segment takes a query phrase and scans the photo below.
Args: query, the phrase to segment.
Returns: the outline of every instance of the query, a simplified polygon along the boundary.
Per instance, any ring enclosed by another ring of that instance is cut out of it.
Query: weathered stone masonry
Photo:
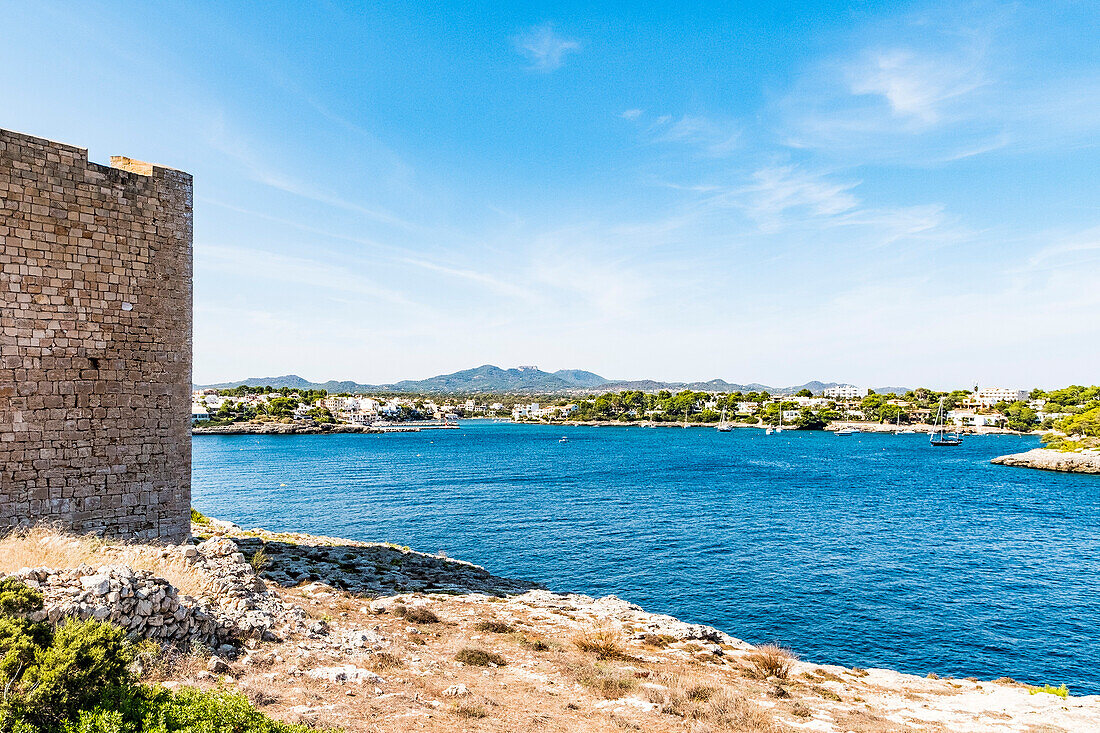
[[[0,129],[0,487],[0,527],[54,520],[78,530],[128,538],[179,540],[189,533],[190,481],[190,407],[192,312],[192,178],[186,173],[115,156],[110,167],[88,162],[86,150]]]

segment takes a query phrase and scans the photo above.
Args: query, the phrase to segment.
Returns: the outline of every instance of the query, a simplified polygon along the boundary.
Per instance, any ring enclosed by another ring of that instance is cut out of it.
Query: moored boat
[[[720,420],[716,428],[720,432],[730,432],[732,429],[732,425],[726,421],[726,409],[724,406],[721,415]]]
[[[936,447],[948,447],[961,445],[962,441],[962,436],[956,431],[948,434],[945,430],[945,423],[943,405],[943,399],[941,396],[933,429],[930,433],[930,445]]]

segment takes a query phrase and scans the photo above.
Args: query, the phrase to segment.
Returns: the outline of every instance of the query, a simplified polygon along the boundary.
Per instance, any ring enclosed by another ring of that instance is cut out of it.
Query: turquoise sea
[[[1038,446],[1036,437],[972,436],[959,448],[930,448],[926,435],[852,435],[790,431],[770,436],[751,428],[721,434],[712,429],[555,427],[464,420],[461,429],[382,435],[193,437],[193,504],[205,513],[242,524],[402,544],[475,562],[496,574],[545,582],[553,590],[615,595],[688,621],[710,624],[751,642],[779,641],[810,661],[948,675],[1068,684],[1074,694],[1100,692],[1100,477],[992,466],[991,457]]]

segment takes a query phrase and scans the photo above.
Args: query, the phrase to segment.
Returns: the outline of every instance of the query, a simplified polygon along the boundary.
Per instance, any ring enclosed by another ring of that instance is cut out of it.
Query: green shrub
[[[1067,687],[1064,683],[1060,687],[1056,688],[1049,684],[1045,684],[1041,687],[1033,687],[1028,691],[1033,695],[1040,693],[1048,693],[1056,696],[1065,699],[1070,695]]]
[[[14,733],[306,733],[310,728],[276,722],[255,709],[242,694],[208,693],[186,687],[174,694],[163,688],[138,685],[129,668],[137,652],[121,628],[96,621],[69,620],[56,629],[12,614],[23,614],[42,609],[42,595],[16,579],[0,578],[0,731]]]
[[[202,525],[207,525],[211,524],[211,520],[193,507],[190,510],[190,514],[191,522]]]
[[[32,612],[43,608],[43,597],[41,592],[28,586],[17,578],[5,577],[0,580],[0,614],[7,616]]]
[[[36,653],[36,662],[24,671],[19,682],[28,720],[48,730],[75,716],[80,710],[92,708],[101,703],[104,695],[118,694],[119,689],[134,682],[127,666],[134,660],[134,651],[123,630],[118,627],[94,621],[69,620],[55,631],[49,646]]]

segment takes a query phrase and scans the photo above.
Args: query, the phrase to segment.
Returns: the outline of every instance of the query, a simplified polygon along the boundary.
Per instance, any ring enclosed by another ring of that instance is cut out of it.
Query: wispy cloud
[[[412,266],[469,282],[486,287],[499,294],[518,299],[530,300],[534,297],[530,289],[522,287],[514,283],[503,280],[483,270],[479,270],[448,266],[421,259],[408,258],[401,261]]]
[[[540,71],[552,71],[561,67],[568,53],[577,53],[582,47],[579,41],[566,38],[557,34],[550,22],[532,27],[513,38],[514,48],[530,61],[530,68]]]
[[[341,209],[367,218],[376,222],[410,231],[424,229],[420,225],[406,220],[382,208],[367,206],[332,193],[288,174],[271,163],[267,157],[256,152],[256,146],[243,136],[233,134],[222,116],[218,115],[208,121],[206,131],[208,145],[222,154],[236,161],[250,179],[267,186],[323,205]]]
[[[982,54],[974,49],[962,54],[938,57],[920,54],[910,49],[899,48],[866,52],[859,61],[850,65],[847,71],[849,89],[853,95],[879,96],[886,102],[893,116],[923,127],[939,124],[951,115],[951,106],[986,83],[981,63]]]
[[[664,114],[654,117],[647,117],[641,109],[630,109],[623,112],[620,116],[624,119],[638,124],[641,136],[649,143],[673,143],[691,146],[708,156],[719,157],[727,155],[739,147],[742,126],[733,121],[699,114],[686,114],[676,117],[672,115]]]
[[[275,282],[291,285],[303,292],[307,291],[315,296],[329,295],[334,291],[360,296],[371,301],[379,301],[406,308],[421,307],[403,293],[381,285],[350,269],[330,262],[292,256],[249,248],[207,244],[196,245],[196,269],[214,270],[229,275],[256,281]]]

